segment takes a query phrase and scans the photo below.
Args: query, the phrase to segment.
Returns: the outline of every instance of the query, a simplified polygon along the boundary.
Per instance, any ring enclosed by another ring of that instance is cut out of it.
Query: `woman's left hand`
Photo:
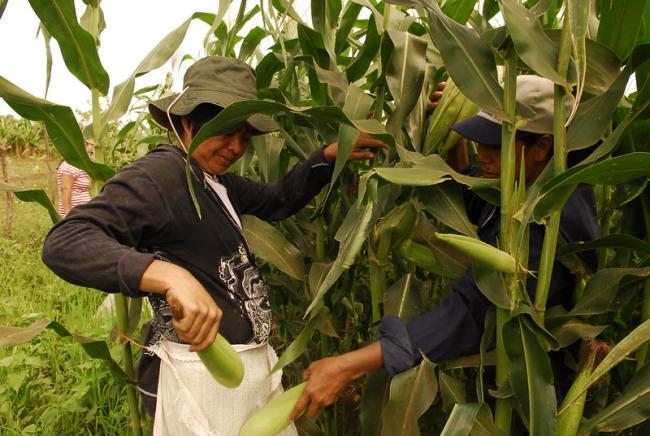
[[[366,133],[360,132],[358,137],[348,158],[348,161],[365,160],[372,159],[375,155],[375,150],[381,148],[387,148],[386,144]],[[338,151],[338,143],[333,143],[324,148],[324,155],[326,160],[331,163],[335,162]]]

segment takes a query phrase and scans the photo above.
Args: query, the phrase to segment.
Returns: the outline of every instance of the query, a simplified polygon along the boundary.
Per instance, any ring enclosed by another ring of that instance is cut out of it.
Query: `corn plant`
[[[232,104],[200,130],[190,147],[190,154],[205,137],[224,133],[256,112],[276,115],[281,132],[256,138],[234,171],[271,183],[324,143],[339,141],[339,151],[332,181],[311,207],[274,226],[246,216],[243,228],[252,250],[262,261],[263,273],[272,288],[277,332],[272,340],[282,354],[275,369],[284,368],[289,383],[297,386],[304,363],[318,358],[349,351],[376,339],[376,325],[383,315],[397,315],[406,321],[436,304],[469,264],[489,263],[481,291],[491,303],[479,354],[444,362],[427,361],[389,380],[378,373],[355,385],[314,424],[301,420],[299,427],[306,431],[315,426],[327,435],[356,434],[510,434],[514,415],[531,434],[589,434],[599,431],[619,431],[643,422],[648,416],[644,403],[650,393],[647,359],[650,314],[649,215],[647,181],[650,170],[648,139],[650,8],[645,1],[582,1],[450,0],[333,1],[311,0],[311,21],[297,14],[289,0],[232,3],[238,19],[230,26],[222,20],[232,2],[221,1],[216,14],[197,13],[168,35],[127,79],[115,87],[107,110],[101,113],[97,99],[108,92],[108,79],[96,54],[100,16],[98,2],[88,2],[89,33],[57,34],[55,20],[77,21],[72,9],[57,18],[44,2],[30,0],[48,33],[60,44],[77,40],[85,49],[64,58],[81,58],[90,71],[70,63],[68,67],[93,93],[93,135],[100,143],[105,127],[129,112],[136,77],[160,66],[174,52],[193,18],[209,23],[205,53],[235,57],[255,64],[260,100]],[[520,118],[531,114],[516,103],[515,76],[533,72],[555,82],[554,163],[530,186],[515,183],[514,132]],[[476,112],[477,106],[502,117],[502,178],[497,182],[456,173],[442,159],[457,138],[447,136],[448,125]],[[42,120],[60,155],[101,181],[110,177],[113,169],[85,157],[80,133],[70,109],[38,100],[0,77],[0,95],[24,118]],[[598,195],[602,238],[585,244],[564,244],[559,235],[559,216],[565,201],[579,183],[592,184]],[[465,213],[459,183],[500,205],[499,268],[490,259],[475,259],[483,248]],[[573,344],[598,338],[611,342],[611,347],[584,345],[574,383],[566,398],[556,398],[548,351],[568,352]],[[547,228],[534,301],[519,286],[527,278],[526,230],[533,221]],[[570,267],[577,279],[573,309],[546,306],[551,273],[556,258]],[[344,164],[359,131],[384,139],[389,148],[369,164]],[[431,118],[425,112],[430,90],[448,75],[452,82]],[[598,270],[589,272],[575,255],[580,251],[596,249],[600,255]],[[144,113],[134,125],[125,124],[117,136],[127,145],[129,131],[148,124]],[[486,385],[484,369],[496,365],[496,387]],[[568,152],[586,150],[580,162],[568,168]],[[578,103],[565,115],[564,98],[573,93]],[[634,76],[638,91],[625,96],[626,84]],[[587,401],[589,389],[600,392],[601,401]],[[245,24],[257,17],[262,24],[244,32]],[[34,191],[21,199],[48,202]],[[272,43],[263,53],[260,43]],[[466,253],[467,243],[477,248]]]

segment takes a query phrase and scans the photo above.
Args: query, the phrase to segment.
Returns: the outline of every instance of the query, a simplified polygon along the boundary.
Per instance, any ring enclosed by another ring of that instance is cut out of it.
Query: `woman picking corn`
[[[304,371],[303,378],[307,384],[289,418],[294,419],[306,410],[308,416],[314,417],[320,409],[334,403],[347,385],[352,381],[370,372],[383,368],[392,376],[418,365],[421,360],[420,350],[433,362],[440,362],[460,356],[478,353],[483,330],[485,316],[490,304],[477,286],[472,267],[459,282],[454,284],[452,293],[436,307],[407,324],[395,316],[386,317],[380,322],[380,340],[358,350],[314,362]],[[520,159],[524,162],[526,183],[534,181],[548,163],[553,151],[553,116],[554,84],[549,80],[535,76],[518,76],[516,98],[536,113],[516,134],[516,169],[520,169]],[[501,170],[501,121],[482,111],[477,115],[450,128],[477,144],[477,158],[480,168],[471,169],[465,140],[458,145],[449,158],[451,166],[457,171],[490,178],[499,178]],[[594,240],[597,236],[598,230],[595,218],[595,201],[591,187],[580,185],[566,203],[562,212],[560,233],[569,242]],[[465,202],[469,218],[476,225],[479,239],[495,247],[499,230],[499,209],[466,189]],[[569,310],[575,281],[569,270],[558,262],[554,263],[548,301],[549,306],[561,304]],[[545,227],[533,223],[530,227],[529,264],[531,269],[536,269],[540,259]],[[595,252],[583,252],[583,260],[591,270],[596,268]],[[529,277],[526,288],[533,298],[536,285],[536,277]],[[570,95],[566,100],[568,115],[574,100]],[[555,356],[551,356],[557,370],[562,364]],[[560,370],[560,378],[569,372]],[[568,385],[568,381],[559,380],[559,384]]]
[[[252,412],[282,390],[280,374],[269,375],[277,357],[268,343],[271,327],[271,313],[268,291],[243,236],[240,215],[250,214],[269,221],[287,218],[303,208],[330,180],[339,145],[333,143],[315,152],[276,183],[267,185],[226,172],[244,153],[252,136],[279,130],[271,117],[255,114],[227,134],[211,137],[200,144],[191,158],[191,180],[203,217],[198,217],[188,189],[185,173],[187,150],[198,130],[226,107],[237,101],[257,99],[256,79],[252,67],[233,59],[211,56],[195,62],[184,75],[184,92],[152,102],[148,109],[156,122],[166,128],[177,145],[161,145],[111,179],[95,199],[77,208],[51,230],[44,245],[43,260],[55,272],[67,281],[107,292],[120,292],[130,297],[148,297],[155,314],[146,344],[149,352],[140,364],[140,390],[151,406],[156,399],[154,435],[238,434],[241,426]],[[228,389],[215,382],[194,352],[206,349],[215,339],[218,332],[234,345],[244,363],[244,380],[238,388]],[[367,135],[360,135],[349,160],[372,159],[374,149],[385,145]],[[289,427],[284,434],[295,434],[295,428]]]

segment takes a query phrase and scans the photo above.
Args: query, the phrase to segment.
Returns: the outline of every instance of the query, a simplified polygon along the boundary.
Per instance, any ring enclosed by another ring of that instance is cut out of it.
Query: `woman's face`
[[[238,160],[242,157],[245,152],[253,132],[252,128],[247,123],[242,123],[238,128],[229,134],[216,136],[210,138],[200,144],[196,149],[192,156],[204,171],[210,174],[221,174],[225,172]]]

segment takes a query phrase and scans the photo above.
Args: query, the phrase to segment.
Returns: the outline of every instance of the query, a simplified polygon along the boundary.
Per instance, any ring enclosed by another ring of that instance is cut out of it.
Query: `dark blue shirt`
[[[384,365],[390,376],[412,368],[421,361],[420,350],[433,362],[441,362],[454,358],[478,353],[483,330],[485,315],[491,304],[476,285],[473,268],[469,268],[462,279],[453,285],[453,292],[433,309],[407,323],[395,316],[384,317],[380,324],[380,336]],[[562,210],[560,234],[567,242],[590,241],[596,239],[599,232],[595,217],[595,200],[591,186],[579,185]],[[468,217],[476,225],[479,238],[495,247],[499,230],[500,208],[488,203],[470,191],[466,191],[465,200]],[[571,297],[575,282],[573,275],[565,266],[556,261],[553,268],[547,306],[561,305],[570,309]],[[533,223],[530,227],[529,254],[529,268],[536,271],[540,260],[545,230],[544,226]],[[580,255],[590,269],[595,270],[597,262],[596,253],[587,250]],[[537,279],[531,276],[527,281],[527,289],[533,300]]]

